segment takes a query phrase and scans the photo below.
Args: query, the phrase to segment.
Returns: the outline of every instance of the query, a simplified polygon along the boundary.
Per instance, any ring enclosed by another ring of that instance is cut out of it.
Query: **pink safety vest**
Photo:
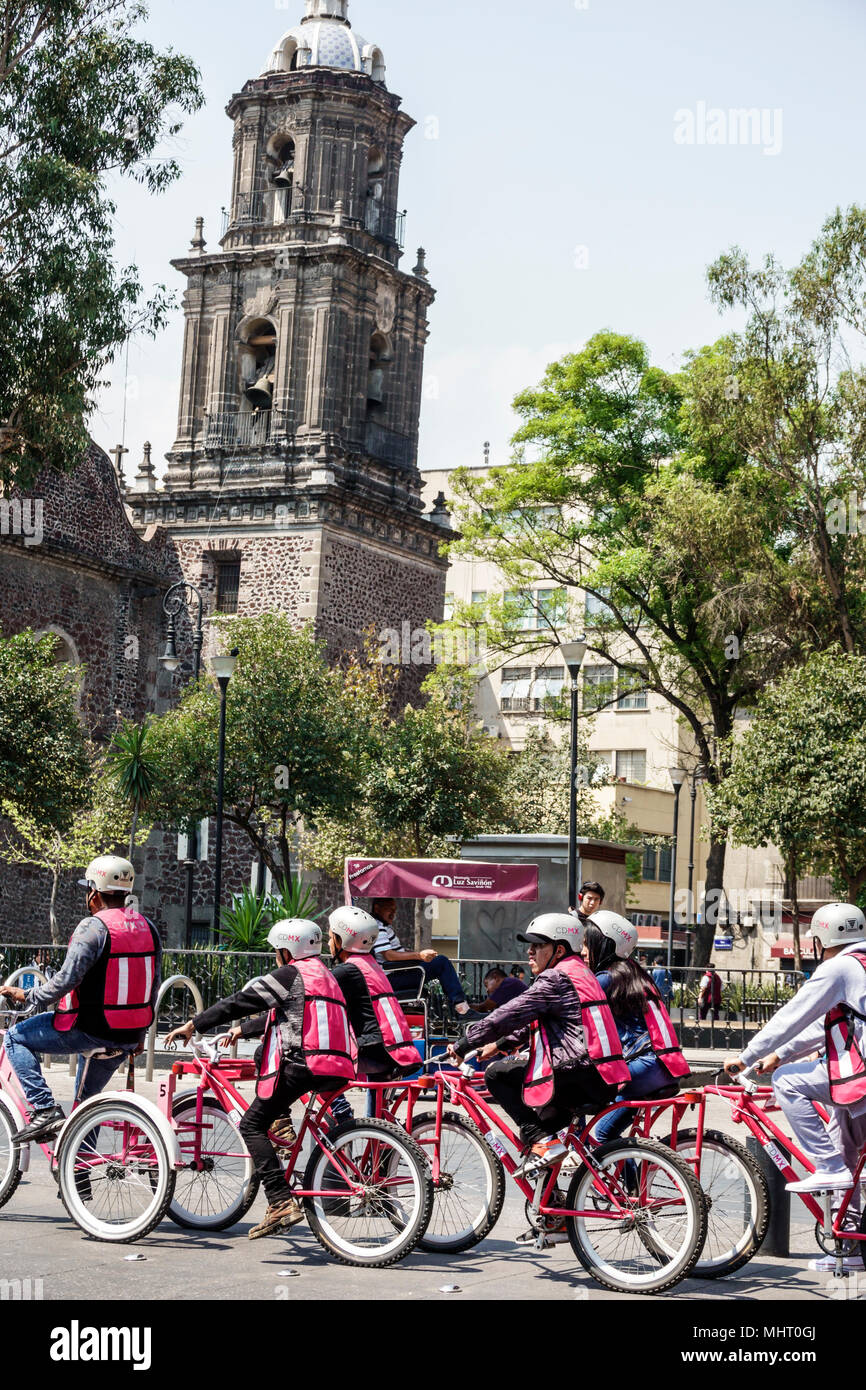
[[[396,1065],[416,1069],[420,1064],[420,1056],[411,1039],[411,1029],[385,972],[368,954],[353,954],[347,957],[347,963],[356,967],[362,975],[369,992],[375,1016],[385,1049]]]
[[[302,1042],[305,1064],[314,1076],[337,1078],[346,1082],[355,1080],[357,1051],[348,1016],[346,1002],[337,982],[321,960],[310,958],[293,962],[304,983]],[[266,1099],[273,1095],[281,1069],[283,1058],[281,1029],[276,1010],[272,1010],[266,1027],[257,1085],[258,1098]]]
[[[581,1022],[589,1056],[604,1081],[611,1085],[623,1086],[629,1082],[630,1074],[623,1057],[620,1039],[609,1003],[595,976],[580,957],[569,956],[552,968],[566,975],[579,997],[581,1006]],[[554,1093],[554,1077],[551,1048],[547,1031],[543,1023],[537,1021],[532,1024],[529,1063],[524,1077],[523,1098],[527,1104],[536,1107],[549,1103]]]
[[[672,1077],[677,1078],[690,1074],[690,1066],[684,1057],[672,1022],[666,1007],[660,994],[654,985],[645,984],[646,998],[644,1017],[655,1055]]]
[[[854,1105],[866,1096],[866,1063],[857,1043],[853,1019],[858,1018],[865,1021],[864,1016],[846,1004],[838,1004],[826,1015],[824,1021],[830,1094],[833,1103],[841,1105]],[[850,953],[866,970],[866,953],[859,951]]]
[[[157,952],[154,929],[145,918],[132,909],[102,909],[95,916],[108,927],[109,949],[78,986],[59,1002],[54,1013],[54,1028],[62,1032],[73,1030],[80,1021],[83,1030],[99,1037],[118,1031],[146,1030],[154,1022],[151,997],[155,975]]]

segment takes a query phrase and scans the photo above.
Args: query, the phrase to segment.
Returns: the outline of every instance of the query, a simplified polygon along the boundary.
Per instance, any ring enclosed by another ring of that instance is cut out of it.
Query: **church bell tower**
[[[174,539],[183,576],[210,592],[213,610],[250,614],[280,607],[315,625],[337,647],[353,644],[371,627],[419,626],[441,616],[446,567],[437,549],[448,534],[446,515],[424,515],[418,466],[418,436],[428,309],[434,298],[422,250],[411,273],[401,269],[404,215],[399,212],[399,183],[404,141],[414,124],[387,86],[383,50],[359,36],[348,18],[348,0],[307,0],[305,17],[278,40],[260,73],[231,98],[226,111],[234,126],[232,189],[219,250],[208,251],[200,221],[188,256],[171,263],[187,280],[178,426],[161,490],[143,465],[128,500],[136,526],[160,523]]]

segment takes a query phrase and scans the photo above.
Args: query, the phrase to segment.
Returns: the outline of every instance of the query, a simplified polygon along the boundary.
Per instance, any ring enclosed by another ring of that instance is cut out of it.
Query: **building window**
[[[541,711],[556,705],[561,701],[565,684],[566,674],[564,667],[545,667],[538,671],[537,676],[533,689],[533,706],[536,711]]]
[[[567,622],[568,612],[568,603],[567,594],[565,589],[538,589],[536,596],[537,611],[539,618],[538,628],[550,628],[555,629]]]
[[[641,686],[641,676],[636,673],[620,673],[620,693],[616,706],[617,710],[646,710],[648,706],[648,693],[645,687]]]
[[[217,586],[216,611],[223,614],[236,614],[238,610],[238,602],[241,564],[240,560],[217,561]]]
[[[597,596],[586,593],[585,598],[585,618],[588,626],[598,626],[601,621],[607,621],[613,619],[613,613],[607,604]]]
[[[642,877],[644,881],[655,881],[657,878],[657,852],[655,848],[648,846],[644,846],[642,868]]]
[[[487,597],[487,591],[472,591],[471,602],[473,606],[481,606],[486,605]]]
[[[503,712],[526,712],[531,708],[530,699],[530,692],[532,684],[532,668],[515,667],[504,670],[502,674],[502,683],[500,691],[500,707]]]
[[[454,595],[450,593],[446,593],[444,600],[444,620],[447,621],[453,617],[455,600]]]
[[[670,845],[666,845],[661,848],[658,853],[658,882],[670,883],[671,879],[672,861],[672,850]]]
[[[526,631],[534,631],[537,627],[537,620],[533,593],[529,590],[519,590],[515,591],[507,591],[504,596],[505,602],[509,610],[506,616],[507,625],[513,630]]]
[[[584,667],[582,671],[583,685],[583,705],[585,711],[592,711],[610,703],[615,693],[614,678],[615,674],[613,665],[592,665]]]
[[[626,750],[616,752],[616,773],[617,779],[633,783],[644,783],[646,779],[646,750]]]

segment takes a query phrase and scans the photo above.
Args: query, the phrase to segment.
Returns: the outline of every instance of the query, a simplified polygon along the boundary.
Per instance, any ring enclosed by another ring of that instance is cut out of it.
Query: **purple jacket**
[[[520,996],[492,1012],[483,1020],[469,1026],[465,1036],[455,1049],[461,1056],[495,1040],[502,1050],[518,1049],[528,1043],[532,1023],[539,1021],[544,1023],[550,1041],[553,1069],[559,1071],[591,1066],[582,1026],[580,999],[568,976],[552,968],[541,973]]]

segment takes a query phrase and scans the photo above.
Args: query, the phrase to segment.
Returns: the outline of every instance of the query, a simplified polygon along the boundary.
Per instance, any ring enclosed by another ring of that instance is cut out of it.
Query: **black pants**
[[[240,1123],[239,1129],[253,1160],[255,1170],[262,1182],[269,1204],[273,1205],[289,1196],[284,1173],[277,1151],[268,1138],[268,1132],[277,1119],[288,1114],[292,1103],[307,1092],[327,1092],[345,1085],[341,1079],[316,1077],[305,1066],[284,1063],[272,1096],[266,1099],[256,1097]]]
[[[494,1099],[517,1124],[524,1144],[532,1145],[568,1126],[575,1112],[585,1106],[600,1110],[614,1098],[617,1087],[606,1084],[595,1068],[591,1066],[554,1074],[554,1093],[551,1102],[539,1108],[530,1107],[524,1102],[522,1092],[527,1065],[525,1060],[503,1060],[494,1062],[486,1068],[485,1081]]]

